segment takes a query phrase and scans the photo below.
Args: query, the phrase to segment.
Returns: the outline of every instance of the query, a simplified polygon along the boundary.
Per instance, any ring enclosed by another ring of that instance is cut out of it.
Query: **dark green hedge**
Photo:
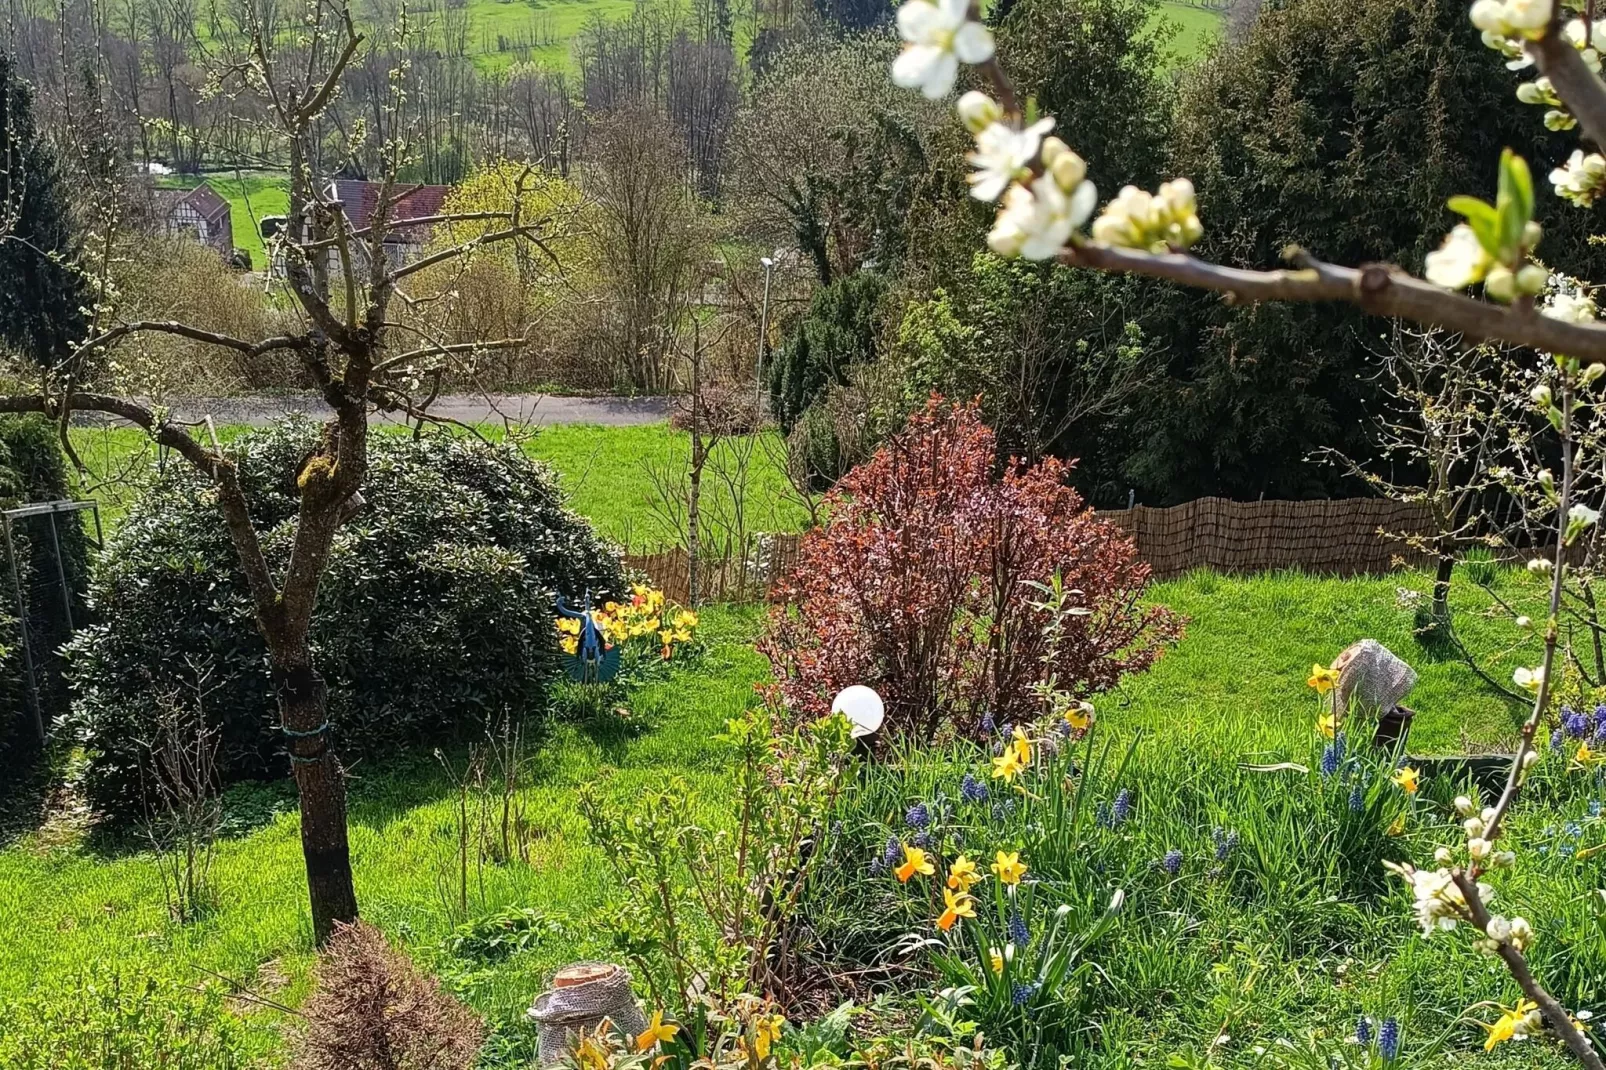
[[[551,472],[512,446],[489,446],[471,439],[374,435],[363,509],[340,531],[322,587],[313,632],[315,659],[328,684],[335,745],[346,762],[413,744],[428,744],[467,734],[505,709],[521,715],[542,708],[545,683],[556,670],[553,593],[619,592],[623,585],[619,554],[564,505]],[[85,788],[94,807],[106,814],[139,812],[144,741],[164,700],[192,703],[200,679],[207,718],[221,728],[219,771],[225,781],[283,775],[288,769],[259,633],[243,578],[208,484],[179,465],[170,470],[133,506],[106,550],[90,596],[102,622],[80,635],[71,650],[76,717],[89,755]],[[244,436],[231,445],[270,563],[282,568],[294,533],[296,470],[319,430],[304,421]]]

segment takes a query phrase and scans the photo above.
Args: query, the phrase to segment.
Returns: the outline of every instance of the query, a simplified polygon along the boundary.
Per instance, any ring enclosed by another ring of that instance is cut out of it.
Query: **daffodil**
[[[1592,750],[1586,741],[1580,741],[1572,760],[1572,769],[1586,769],[1606,759],[1606,755]]]
[[[1013,782],[1014,778],[1022,772],[1024,766],[1013,746],[1005,747],[1003,754],[991,758],[993,778]]]
[[[782,1015],[777,1013],[758,1016],[754,1024],[754,1053],[759,1061],[769,1058],[773,1043],[779,1039],[785,1020]]]
[[[1406,814],[1400,813],[1386,831],[1386,835],[1393,837],[1397,837],[1403,835],[1406,829]]]
[[[975,918],[974,901],[967,893],[944,889],[943,893],[945,909],[936,922],[937,927],[944,932],[949,931],[960,918]]]
[[[1085,731],[1091,726],[1094,710],[1092,704],[1084,701],[1073,704],[1065,710],[1065,719],[1070,728],[1077,731]]]
[[[1398,769],[1391,779],[1397,785],[1407,794],[1415,795],[1418,791],[1419,771],[1413,767],[1406,766]]]
[[[931,875],[935,872],[933,864],[924,850],[916,846],[904,845],[903,849],[905,861],[895,869],[895,874],[900,882],[907,883],[915,874],[926,875]]]
[[[1020,860],[1018,852],[1006,852],[1001,850],[996,853],[995,860],[990,867],[991,871],[996,874],[1001,882],[1007,885],[1017,885],[1029,868]]]
[[[664,1042],[671,1040],[679,1032],[679,1026],[672,1023],[664,1024],[662,1010],[654,1012],[646,1030],[635,1037],[635,1047],[638,1052],[645,1052]]]
[[[585,1034],[580,1040],[576,1048],[575,1055],[577,1065],[584,1070],[608,1070],[608,1057],[597,1035]]]
[[[1032,748],[1028,736],[1022,727],[1017,726],[1014,730],[1011,745],[1016,754],[1018,760],[1023,766],[1030,763],[1032,759]]]
[[[682,609],[674,618],[674,623],[677,629],[693,629],[698,625],[699,621],[698,615],[694,611]]]
[[[1318,664],[1313,664],[1310,676],[1306,683],[1320,694],[1325,694],[1333,689],[1339,679],[1339,674],[1337,670]]]
[[[989,948],[988,954],[990,967],[995,974],[999,974],[1003,972],[1005,961],[1004,953],[995,946]]]
[[[949,888],[955,889],[966,894],[972,886],[982,879],[975,863],[961,854],[954,862],[950,868],[946,883]]]
[[[1316,727],[1318,734],[1328,739],[1335,739],[1336,729],[1336,714],[1329,712],[1321,716],[1318,720]]]
[[[1491,1051],[1499,1044],[1506,1041],[1524,1039],[1533,1032],[1537,1032],[1542,1026],[1536,1003],[1520,998],[1516,1005],[1510,1008],[1501,1007],[1502,1015],[1493,1023],[1479,1023],[1488,1034],[1485,1045],[1485,1051]]]

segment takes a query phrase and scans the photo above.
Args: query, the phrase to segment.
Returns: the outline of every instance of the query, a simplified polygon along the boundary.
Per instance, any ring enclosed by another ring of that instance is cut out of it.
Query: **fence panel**
[[[1171,507],[1139,507],[1098,512],[1098,516],[1115,524],[1133,538],[1140,558],[1150,565],[1154,579],[1170,579],[1202,566],[1233,574],[1288,568],[1341,575],[1391,572],[1399,563],[1420,564],[1422,558],[1397,535],[1432,533],[1432,519],[1426,507],[1383,499],[1239,502],[1208,496]],[[765,599],[774,583],[796,567],[802,536],[795,534],[766,534],[753,537],[741,553],[731,542],[708,547],[700,566],[699,587],[703,601],[753,601]],[[625,555],[626,566],[643,574],[673,602],[689,603],[688,554],[682,546],[655,551]]]

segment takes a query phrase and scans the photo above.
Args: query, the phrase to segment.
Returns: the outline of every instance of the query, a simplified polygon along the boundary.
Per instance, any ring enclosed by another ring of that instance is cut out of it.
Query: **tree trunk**
[[[332,936],[337,923],[350,923],[358,918],[346,824],[346,805],[343,770],[329,742],[325,683],[311,664],[310,651],[304,643],[286,659],[274,658],[280,710],[300,799],[301,835],[315,939],[320,947]]]
[[[1432,597],[1432,612],[1437,620],[1448,620],[1449,615],[1448,602],[1455,558],[1454,550],[1440,547]]]

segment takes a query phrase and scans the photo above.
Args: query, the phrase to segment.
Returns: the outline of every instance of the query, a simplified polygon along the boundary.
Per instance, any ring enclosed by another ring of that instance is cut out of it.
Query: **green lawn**
[[[176,175],[163,176],[158,185],[169,188],[191,188],[205,182],[230,203],[235,248],[247,251],[251,256],[254,270],[266,270],[266,255],[257,223],[264,216],[285,214],[288,210],[288,178],[282,174],[249,172],[239,173],[228,172],[204,176]]]
[[[1172,48],[1180,59],[1191,59],[1201,54],[1213,43],[1220,38],[1224,23],[1223,17],[1217,12],[1168,0],[1162,0],[1159,11],[1160,17],[1174,24],[1178,29],[1177,35],[1172,44]]]

